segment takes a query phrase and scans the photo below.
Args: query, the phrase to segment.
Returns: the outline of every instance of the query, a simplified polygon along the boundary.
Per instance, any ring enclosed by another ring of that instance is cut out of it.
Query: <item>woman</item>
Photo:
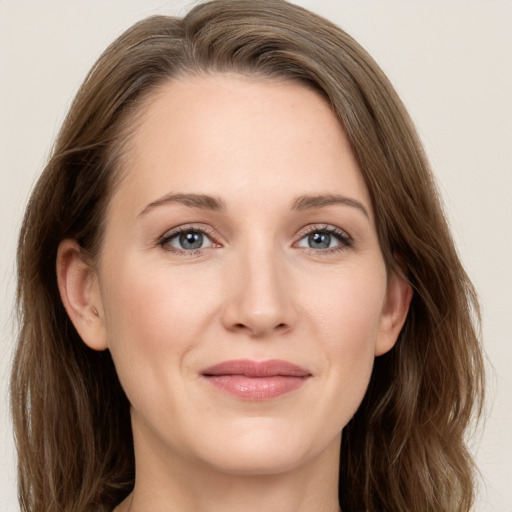
[[[480,408],[483,385],[482,358],[471,315],[479,313],[474,291],[457,258],[426,161],[411,122],[392,87],[371,58],[342,30],[301,8],[276,0],[208,2],[193,9],[184,19],[157,17],[142,21],[119,38],[99,59],[77,95],[27,210],[18,250],[21,331],[12,378],[12,399],[19,454],[20,497],[24,510],[192,510],[397,511],[404,510],[467,511],[473,502],[473,466],[463,438],[473,411]]]

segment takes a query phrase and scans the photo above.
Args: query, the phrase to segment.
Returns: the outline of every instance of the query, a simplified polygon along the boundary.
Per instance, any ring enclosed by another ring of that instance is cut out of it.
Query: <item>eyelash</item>
[[[352,237],[345,231],[335,226],[324,224],[321,225],[310,225],[300,232],[299,237],[299,242],[304,238],[313,233],[325,233],[333,236],[339,242],[339,246],[331,248],[320,249],[310,248],[303,248],[316,254],[333,254],[353,247],[354,241]],[[294,246],[298,243],[297,241]]]
[[[338,247],[320,249],[304,247],[302,248],[315,254],[332,254],[353,247],[354,241],[348,233],[341,229],[331,225],[323,224],[325,225],[310,225],[303,229],[299,234],[299,240],[293,244],[294,248],[304,238],[313,233],[325,233],[334,237],[339,243]],[[167,233],[157,242],[159,246],[166,251],[185,256],[193,256],[201,254],[204,248],[194,249],[188,250],[176,248],[169,244],[175,238],[184,233],[198,233],[206,236],[211,242],[213,247],[220,247],[221,245],[215,241],[215,238],[212,230],[206,226],[188,225],[183,225]]]
[[[173,231],[168,232],[158,241],[158,245],[166,251],[185,256],[192,256],[201,254],[203,250],[202,248],[190,250],[178,249],[169,244],[173,239],[184,233],[198,233],[206,236],[212,243],[213,248],[221,246],[216,241],[212,230],[208,226],[184,225],[172,230]]]

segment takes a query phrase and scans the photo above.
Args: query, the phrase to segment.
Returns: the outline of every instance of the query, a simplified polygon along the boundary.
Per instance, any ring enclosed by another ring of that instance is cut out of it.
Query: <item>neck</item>
[[[187,460],[173,453],[159,451],[155,452],[134,433],[136,464],[136,482],[132,493],[114,512],[260,512],[267,509],[276,512],[338,512],[338,478],[340,437],[335,438],[323,452],[303,463],[299,463],[279,473],[241,475],[224,472],[205,463]]]

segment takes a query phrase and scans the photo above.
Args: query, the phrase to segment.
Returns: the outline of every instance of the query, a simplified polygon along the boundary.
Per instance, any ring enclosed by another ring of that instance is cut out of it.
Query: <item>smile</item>
[[[248,360],[235,360],[223,362],[205,369],[200,374],[218,390],[244,400],[259,401],[272,399],[297,389],[301,387],[312,374],[303,368],[288,362],[280,360],[269,360],[260,362]]]

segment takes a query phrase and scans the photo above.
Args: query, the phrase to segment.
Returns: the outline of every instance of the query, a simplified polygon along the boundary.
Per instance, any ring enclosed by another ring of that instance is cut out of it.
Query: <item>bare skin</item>
[[[358,408],[368,385],[375,357],[393,347],[406,316],[412,292],[400,276],[388,275],[380,250],[369,193],[339,121],[319,94],[301,85],[230,75],[189,77],[165,85],[147,103],[127,147],[122,177],[108,207],[104,243],[95,269],[81,260],[76,242],[67,239],[59,248],[59,286],[68,312],[84,342],[96,350],[109,350],[130,403],[136,462],[136,480],[133,492],[114,512],[338,512],[338,474],[341,431]],[[232,384],[226,393],[205,369],[234,359],[258,363],[279,360],[299,367],[306,373],[298,388],[273,394],[247,394],[247,387]]]

